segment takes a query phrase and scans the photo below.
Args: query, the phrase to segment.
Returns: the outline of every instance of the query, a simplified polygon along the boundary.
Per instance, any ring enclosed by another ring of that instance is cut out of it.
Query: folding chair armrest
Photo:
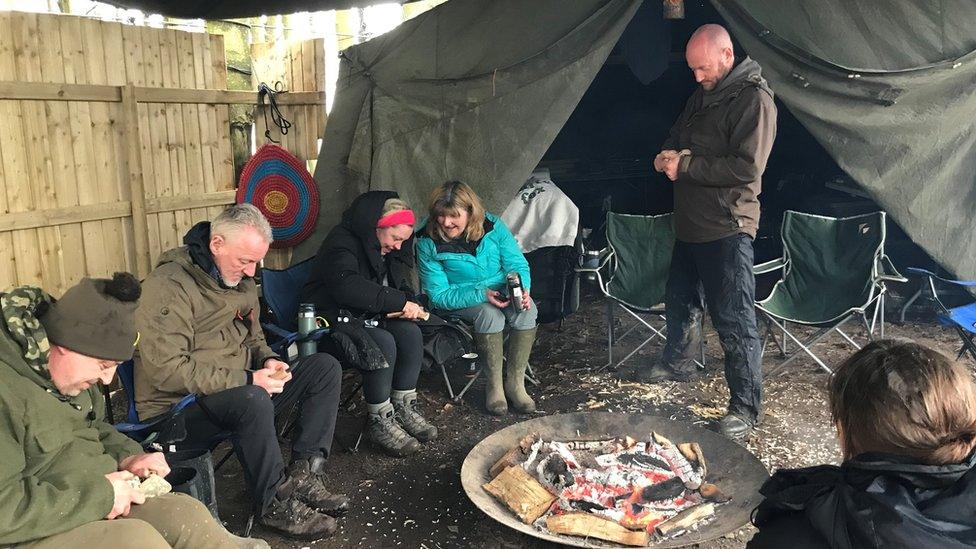
[[[134,433],[150,429],[158,424],[171,419],[180,413],[188,406],[196,402],[197,394],[190,394],[185,396],[175,404],[166,412],[148,421],[135,423],[129,422],[118,423],[114,425],[115,429],[124,434]]]
[[[943,278],[928,270],[914,267],[909,267],[906,271],[910,274],[925,276],[933,280],[938,280],[945,283],[966,287],[972,287],[976,286],[976,281],[972,281],[956,280]]]
[[[908,282],[908,279],[899,273],[888,256],[883,254],[881,257],[881,273],[879,277],[880,280],[899,282]]]
[[[759,264],[753,266],[753,271],[754,275],[760,275],[769,273],[783,268],[786,264],[786,259],[782,257]]]
[[[277,336],[289,344],[293,343],[299,338],[299,334],[296,332],[290,332],[270,323],[262,323],[262,328],[267,331]]]

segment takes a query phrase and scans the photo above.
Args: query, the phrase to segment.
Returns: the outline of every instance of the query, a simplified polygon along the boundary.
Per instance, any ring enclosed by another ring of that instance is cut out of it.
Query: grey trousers
[[[98,520],[52,536],[17,546],[21,548],[40,549],[123,549],[136,547],[140,549],[197,549],[201,548],[216,549],[234,549],[238,547],[223,526],[215,520],[204,505],[191,497],[181,494],[172,493],[148,499],[142,505],[132,505],[129,515],[111,520]]]
[[[441,316],[452,318],[458,318],[473,325],[474,332],[484,334],[501,332],[506,328],[506,324],[515,330],[528,330],[536,327],[538,310],[534,302],[530,298],[530,309],[514,311],[512,307],[499,308],[487,302],[468,308],[446,311],[437,311]]]

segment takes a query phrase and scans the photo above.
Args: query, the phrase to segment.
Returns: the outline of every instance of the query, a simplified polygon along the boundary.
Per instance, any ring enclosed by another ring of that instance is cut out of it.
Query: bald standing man
[[[748,57],[736,59],[729,33],[720,25],[710,24],[698,28],[687,44],[686,60],[699,86],[688,101],[653,163],[655,171],[665,174],[674,185],[674,213],[676,238],[666,291],[667,342],[660,362],[631,372],[632,377],[645,382],[689,379],[696,367],[690,355],[696,346],[698,322],[705,302],[718,333],[725,356],[725,373],[731,396],[727,414],[718,424],[720,432],[735,439],[748,434],[762,415],[761,348],[754,307],[753,244],[760,217],[761,178],[775,138],[777,110],[759,65]]]

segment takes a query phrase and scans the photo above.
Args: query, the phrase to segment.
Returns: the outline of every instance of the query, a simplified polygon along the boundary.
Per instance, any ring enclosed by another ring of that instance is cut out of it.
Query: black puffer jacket
[[[759,531],[746,547],[753,549],[778,548],[804,549],[813,548],[852,549],[885,548],[959,548],[976,546],[976,452],[961,464],[938,466],[920,464],[903,457],[879,454],[864,454],[839,466],[821,466],[776,472],[759,491],[767,498],[756,508],[753,520]]]
[[[303,290],[303,301],[315,303],[318,313],[333,323],[340,309],[346,309],[355,316],[369,316],[402,310],[407,300],[412,299],[416,291],[413,284],[415,264],[413,253],[413,237],[404,242],[401,249],[382,256],[375,229],[386,200],[398,197],[397,193],[390,191],[369,191],[357,197],[343,215],[341,223],[332,229],[323,242],[315,258],[311,275]],[[388,279],[388,287],[382,284],[385,275]]]

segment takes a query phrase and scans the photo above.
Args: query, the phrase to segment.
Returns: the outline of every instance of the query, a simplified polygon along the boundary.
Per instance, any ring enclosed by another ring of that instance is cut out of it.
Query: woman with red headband
[[[316,256],[312,272],[303,292],[303,301],[315,303],[317,312],[334,324],[341,318],[351,318],[355,323],[370,318],[379,318],[379,325],[362,330],[379,348],[388,366],[376,369],[361,369],[369,418],[364,438],[392,456],[404,456],[417,452],[422,444],[436,437],[437,429],[424,419],[417,408],[416,385],[423,357],[422,333],[414,321],[427,315],[415,300],[413,251],[410,242],[415,222],[415,215],[396,193],[389,191],[370,191],[359,196],[344,213],[342,220],[325,238]]]

